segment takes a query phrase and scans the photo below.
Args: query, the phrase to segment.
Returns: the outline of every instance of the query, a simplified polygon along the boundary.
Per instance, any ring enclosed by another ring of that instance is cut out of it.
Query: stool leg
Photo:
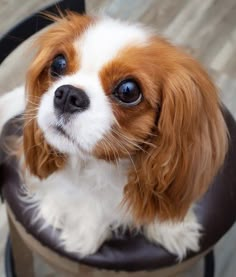
[[[204,277],[214,277],[215,266],[214,251],[212,250],[205,256],[204,261]]]
[[[16,277],[15,270],[14,262],[12,252],[12,248],[11,243],[9,235],[7,241],[5,248],[5,271],[6,277]]]
[[[11,217],[8,217],[9,221],[10,232],[10,236],[13,254],[13,255],[15,270],[17,277],[32,277],[34,276],[33,263],[33,259],[32,254],[19,235],[15,227],[10,218]]]

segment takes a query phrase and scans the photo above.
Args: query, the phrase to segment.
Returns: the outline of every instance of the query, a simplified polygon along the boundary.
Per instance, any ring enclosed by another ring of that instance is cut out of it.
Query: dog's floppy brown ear
[[[48,78],[47,73],[44,68],[45,66],[45,56],[49,54],[44,52],[48,49],[40,50],[37,55],[27,74],[26,93],[26,100],[27,106],[26,106],[24,127],[23,134],[23,147],[25,159],[25,166],[29,169],[31,173],[41,178],[45,178],[53,172],[64,165],[64,157],[60,155],[46,143],[42,132],[38,126],[36,119],[37,115],[37,111],[40,100],[42,93],[46,91],[48,84]]]
[[[201,196],[206,190],[222,164],[227,150],[227,132],[225,123],[220,108],[220,102],[215,88],[208,76],[196,61],[184,54],[180,53],[175,53],[172,63],[169,64],[169,70],[165,75],[162,82],[161,96],[162,100],[159,118],[152,141],[153,146],[149,147],[148,154],[143,152],[138,153],[135,158],[135,165],[136,169],[131,172],[128,184],[125,189],[125,200],[138,222],[151,222],[157,215],[159,220],[178,220],[184,217],[191,204]]]
[[[23,140],[25,159],[25,164],[32,174],[41,178],[45,178],[59,168],[63,166],[64,162],[64,158],[55,152],[46,142],[42,134],[42,133],[38,127],[35,119],[32,120],[32,122],[25,121],[26,126],[24,129],[24,140]]]

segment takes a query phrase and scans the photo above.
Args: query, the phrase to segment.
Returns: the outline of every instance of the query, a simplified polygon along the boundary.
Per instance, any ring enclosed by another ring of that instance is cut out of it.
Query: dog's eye
[[[124,80],[116,87],[113,93],[113,95],[118,101],[127,106],[132,106],[136,105],[140,103],[142,99],[142,94],[138,85],[134,80]]]
[[[59,54],[61,55],[57,55],[53,60],[50,67],[50,73],[52,77],[60,77],[60,76],[65,74],[67,66],[67,62],[65,57],[63,56],[65,55]]]

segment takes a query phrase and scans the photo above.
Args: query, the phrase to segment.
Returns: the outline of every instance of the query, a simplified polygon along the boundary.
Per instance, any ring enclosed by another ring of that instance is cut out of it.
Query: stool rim
[[[76,261],[70,259],[61,255],[44,245],[25,230],[24,226],[21,225],[16,219],[14,215],[7,204],[7,211],[11,222],[15,227],[20,237],[29,248],[32,251],[36,253],[47,261],[51,265],[56,268],[58,268],[64,272],[72,274],[76,274],[80,273],[81,269],[81,264]],[[186,268],[188,268],[192,265],[196,263],[201,257],[206,257],[211,251],[212,253],[212,248],[210,248],[205,251],[199,254],[180,263],[173,264],[167,267],[158,268],[158,273],[166,276],[165,272],[173,270],[176,272],[182,271]],[[86,267],[82,268],[86,271]],[[114,270],[112,267],[110,270]]]

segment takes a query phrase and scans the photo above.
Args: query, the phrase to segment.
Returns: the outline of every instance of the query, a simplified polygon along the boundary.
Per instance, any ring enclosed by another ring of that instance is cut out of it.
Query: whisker
[[[107,157],[108,157],[108,161],[110,162],[111,160],[108,148],[107,147],[106,142],[107,141],[103,140],[101,142],[103,149],[104,150]]]
[[[131,145],[135,147],[136,148],[137,148],[141,151],[145,153],[149,153],[141,147],[137,142],[138,141],[133,139],[132,141],[132,138],[129,138],[123,134],[113,129],[112,128],[112,132],[121,138],[125,140],[126,143]]]
[[[135,164],[131,155],[124,145],[121,144],[116,137],[113,137],[115,136],[111,133],[110,135],[112,136],[114,141],[128,154],[129,158],[129,159],[131,162],[136,174],[137,174],[138,177],[137,171],[137,169],[135,165]]]
[[[118,161],[120,159],[119,154],[117,150],[117,149],[114,148],[112,143],[107,136],[106,138],[105,136],[105,140],[106,142],[109,146],[112,151],[113,154],[115,158],[115,161]]]

